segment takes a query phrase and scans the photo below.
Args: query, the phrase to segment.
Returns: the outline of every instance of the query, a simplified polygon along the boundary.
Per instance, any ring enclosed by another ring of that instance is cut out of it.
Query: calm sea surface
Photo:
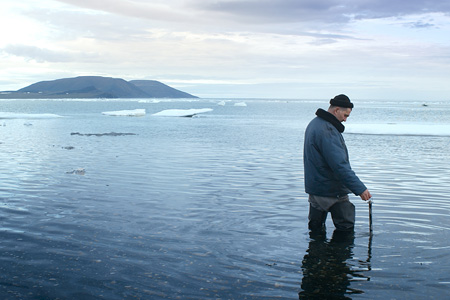
[[[351,199],[357,209],[357,223],[354,237],[334,236],[331,220],[327,222],[327,236],[310,238],[307,228],[308,203],[303,184],[302,150],[304,129],[318,107],[327,108],[327,101],[245,100],[221,102],[215,99],[146,101],[132,100],[88,101],[66,100],[0,100],[0,299],[300,299],[449,299],[450,292],[450,102],[431,102],[424,106],[420,102],[376,101],[356,101],[344,134],[349,150],[352,166],[374,196],[372,235],[369,229],[368,205],[352,194]],[[166,109],[196,109],[213,108],[210,112],[192,118],[151,116]],[[107,116],[101,112],[146,109],[144,117]],[[239,102],[245,102],[248,106],[234,106]]]

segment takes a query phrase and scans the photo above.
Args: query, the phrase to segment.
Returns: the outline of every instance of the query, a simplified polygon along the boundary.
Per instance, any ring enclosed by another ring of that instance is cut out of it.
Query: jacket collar
[[[319,108],[316,112],[316,115],[321,118],[330,123],[341,133],[343,133],[345,129],[344,125],[340,122],[339,121],[335,116],[328,112],[324,110]]]

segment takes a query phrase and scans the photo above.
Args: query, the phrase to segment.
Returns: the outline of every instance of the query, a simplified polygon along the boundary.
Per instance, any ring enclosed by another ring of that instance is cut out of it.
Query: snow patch
[[[397,135],[402,136],[406,135],[417,136],[450,136],[450,124],[436,124],[414,123],[383,123],[378,124],[345,124],[345,133],[356,134],[388,135]]]
[[[129,110],[115,111],[102,112],[103,115],[114,116],[125,116],[136,117],[145,116],[146,112],[146,110],[144,109],[137,109],[133,110]]]
[[[198,114],[205,113],[212,111],[214,110],[209,108],[205,108],[203,109],[172,109],[164,110],[160,112],[153,114],[153,116],[174,117],[191,117]]]
[[[62,118],[62,116],[54,114],[32,114],[20,113],[4,112],[0,112],[0,119],[45,119],[58,118]]]

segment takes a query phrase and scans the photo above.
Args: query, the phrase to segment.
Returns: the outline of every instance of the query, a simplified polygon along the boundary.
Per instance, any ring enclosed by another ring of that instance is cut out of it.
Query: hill
[[[133,80],[128,82],[133,84],[148,94],[151,98],[198,98],[189,94],[173,88],[166,85],[160,82],[152,80]]]
[[[95,76],[80,76],[80,77],[60,79],[49,81],[43,81],[32,84],[16,91],[4,92],[0,92],[0,98],[40,99],[45,98],[197,98],[197,97],[170,87],[160,82],[151,80],[142,80],[126,81],[119,78],[115,78]]]

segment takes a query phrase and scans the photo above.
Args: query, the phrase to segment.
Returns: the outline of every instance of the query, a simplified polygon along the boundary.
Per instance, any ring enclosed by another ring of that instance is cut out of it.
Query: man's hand
[[[358,196],[360,196],[362,200],[367,201],[371,198],[372,198],[372,196],[367,188],[361,195]]]

